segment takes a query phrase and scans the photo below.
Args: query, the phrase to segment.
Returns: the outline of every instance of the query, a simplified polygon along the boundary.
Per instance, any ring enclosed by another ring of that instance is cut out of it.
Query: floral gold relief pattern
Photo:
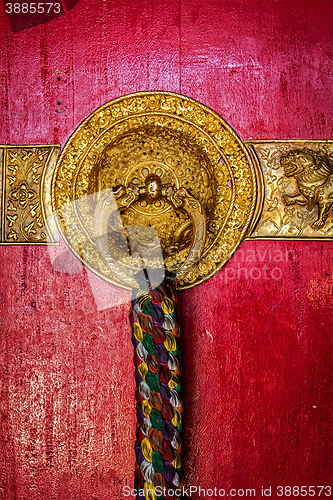
[[[59,146],[49,146],[0,146],[1,152],[2,179],[1,186],[2,195],[1,206],[1,244],[40,244],[55,243],[54,238],[47,225],[43,196],[45,190],[46,174],[48,168],[54,167],[60,148]]]
[[[190,288],[214,275],[229,259],[245,236],[256,206],[257,180],[253,161],[247,149],[229,125],[217,114],[205,106],[187,97],[167,92],[143,92],[122,97],[106,104],[91,114],[75,131],[62,151],[52,183],[52,209],[58,215],[59,227],[72,250],[95,274],[120,287],[129,288],[117,274],[116,266],[112,267],[96,247],[94,236],[94,211],[101,192],[115,189],[120,186],[129,193],[141,193],[151,176],[159,179],[161,195],[153,199],[148,196],[138,196],[120,210],[122,226],[126,228],[137,225],[154,228],[161,244],[165,267],[171,271],[183,270],[190,254],[196,236],[191,215],[191,204],[202,207],[206,222],[205,235],[200,234],[202,252],[201,257],[187,269],[186,274],[178,276],[178,290]],[[140,266],[139,260],[125,258],[126,245],[118,244],[120,238],[116,220],[110,220],[110,246],[117,249],[112,257],[113,261],[117,259],[128,274],[130,282]],[[187,193],[188,210],[183,203],[171,203],[166,193],[171,192]]]

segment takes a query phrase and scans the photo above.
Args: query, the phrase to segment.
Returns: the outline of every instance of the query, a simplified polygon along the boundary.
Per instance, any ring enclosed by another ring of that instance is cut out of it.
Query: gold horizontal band
[[[193,190],[207,213],[207,237],[202,257],[195,266],[195,270],[179,288],[188,288],[207,279],[227,261],[242,240],[300,240],[333,241],[333,140],[249,140],[243,145],[232,130],[218,115],[196,101],[172,93],[140,93],[113,101],[91,115],[74,133],[59,161],[60,145],[0,145],[0,192],[1,216],[0,245],[53,245],[58,243],[57,230],[53,214],[52,199],[61,213],[65,197],[69,203],[79,193],[89,195],[89,175],[93,175],[97,167],[103,170],[103,163],[96,167],[82,155],[80,172],[75,170],[75,164],[66,164],[72,148],[81,143],[97,150],[96,154],[117,155],[121,158],[122,151],[106,147],[114,132],[90,138],[90,128],[94,123],[102,129],[107,123],[114,128],[115,141],[127,149],[126,142],[117,140],[118,126],[108,122],[111,113],[124,113],[123,135],[136,124],[138,137],[148,131],[147,140],[151,148],[155,145],[159,160],[134,158],[122,181],[129,193],[132,187],[141,182],[140,176],[151,176],[148,170],[154,168],[164,182],[169,181],[176,191],[186,182],[186,190]],[[159,221],[160,226],[169,228],[170,234],[163,233],[164,241],[177,243],[186,247],[191,230],[191,221],[184,210],[180,211],[179,228],[175,224],[178,218],[171,218],[172,206],[163,201],[150,205],[141,201],[138,194],[128,219],[148,220],[149,210],[153,210],[153,219]],[[97,252],[93,260],[85,262],[85,257],[78,255],[85,264],[109,282],[123,286],[102,261],[99,268]],[[207,163],[197,178],[192,174],[187,178],[180,168],[181,159]],[[72,168],[77,191],[62,198],[61,185],[67,180],[60,175]],[[238,228],[239,238],[224,240],[222,234],[235,235],[238,210],[248,222]],[[254,174],[243,185],[243,191],[237,191],[240,181],[251,163]],[[245,212],[238,203],[240,192],[245,192],[250,202]],[[166,161],[162,154],[167,154],[166,144],[172,144],[174,157]],[[184,140],[180,149],[177,144],[187,132],[193,139]],[[71,216],[81,221],[82,215],[76,207]],[[168,257],[167,266],[179,265],[178,261]],[[129,151],[134,137],[132,133],[128,140]],[[165,131],[166,119],[173,129]],[[135,106],[141,106],[139,114],[135,115]],[[164,111],[160,114],[155,110],[159,107]],[[101,147],[95,146],[102,137]],[[111,185],[118,179],[109,178]],[[160,128],[154,129],[154,119]],[[199,128],[199,122],[205,123],[205,127]],[[187,159],[185,145],[190,151]],[[142,110],[145,105],[148,119]],[[84,174],[88,176],[80,186]],[[96,177],[96,183],[105,182]],[[101,184],[98,189],[109,188]],[[217,130],[222,127],[224,136]],[[215,131],[213,136],[208,127]],[[220,211],[223,203],[228,204]],[[176,167],[171,167],[173,159]]]

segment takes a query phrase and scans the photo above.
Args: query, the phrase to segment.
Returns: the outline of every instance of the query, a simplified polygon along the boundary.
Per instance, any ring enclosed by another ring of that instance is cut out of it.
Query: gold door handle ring
[[[194,197],[183,187],[178,189],[174,186],[170,186],[163,190],[161,180],[159,176],[155,174],[150,174],[145,181],[145,186],[141,188],[119,185],[113,191],[107,190],[98,193],[99,199],[96,206],[94,217],[93,235],[98,250],[104,258],[110,270],[118,276],[124,284],[132,288],[137,286],[135,280],[129,276],[125,266],[118,260],[112,257],[109,247],[108,238],[108,231],[110,218],[114,215],[115,211],[128,208],[135,202],[144,197],[148,204],[163,198],[176,210],[183,209],[189,217],[193,227],[193,234],[190,249],[186,259],[180,266],[177,271],[177,278],[180,279],[184,277],[200,259],[204,249],[206,236],[206,218],[205,211],[201,203]]]

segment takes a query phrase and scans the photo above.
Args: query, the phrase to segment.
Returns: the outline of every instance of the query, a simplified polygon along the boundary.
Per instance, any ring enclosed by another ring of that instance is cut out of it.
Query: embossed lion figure
[[[333,166],[329,159],[324,159],[321,155],[314,151],[305,148],[302,150],[294,150],[281,158],[280,163],[284,170],[285,177],[293,177],[296,179],[299,193],[293,196],[285,194],[281,197],[285,205],[308,205],[308,210],[311,212],[315,206],[318,206],[318,218],[310,226],[316,230],[323,228],[328,217],[332,211],[333,199]]]

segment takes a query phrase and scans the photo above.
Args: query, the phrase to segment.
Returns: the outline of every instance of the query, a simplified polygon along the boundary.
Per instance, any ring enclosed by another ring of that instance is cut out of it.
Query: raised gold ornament
[[[122,97],[106,104],[95,111],[77,128],[63,149],[52,182],[52,208],[59,218],[61,232],[68,245],[90,270],[109,282],[129,290],[135,285],[134,275],[142,266],[142,248],[149,248],[149,266],[156,267],[160,266],[160,259],[154,248],[157,240],[162,250],[165,268],[178,272],[178,290],[189,288],[210,278],[227,262],[245,236],[256,205],[256,173],[251,157],[243,143],[227,123],[212,110],[188,97],[166,92],[142,92]],[[135,228],[141,228],[140,233],[135,235]],[[133,249],[129,253],[129,241]]]

